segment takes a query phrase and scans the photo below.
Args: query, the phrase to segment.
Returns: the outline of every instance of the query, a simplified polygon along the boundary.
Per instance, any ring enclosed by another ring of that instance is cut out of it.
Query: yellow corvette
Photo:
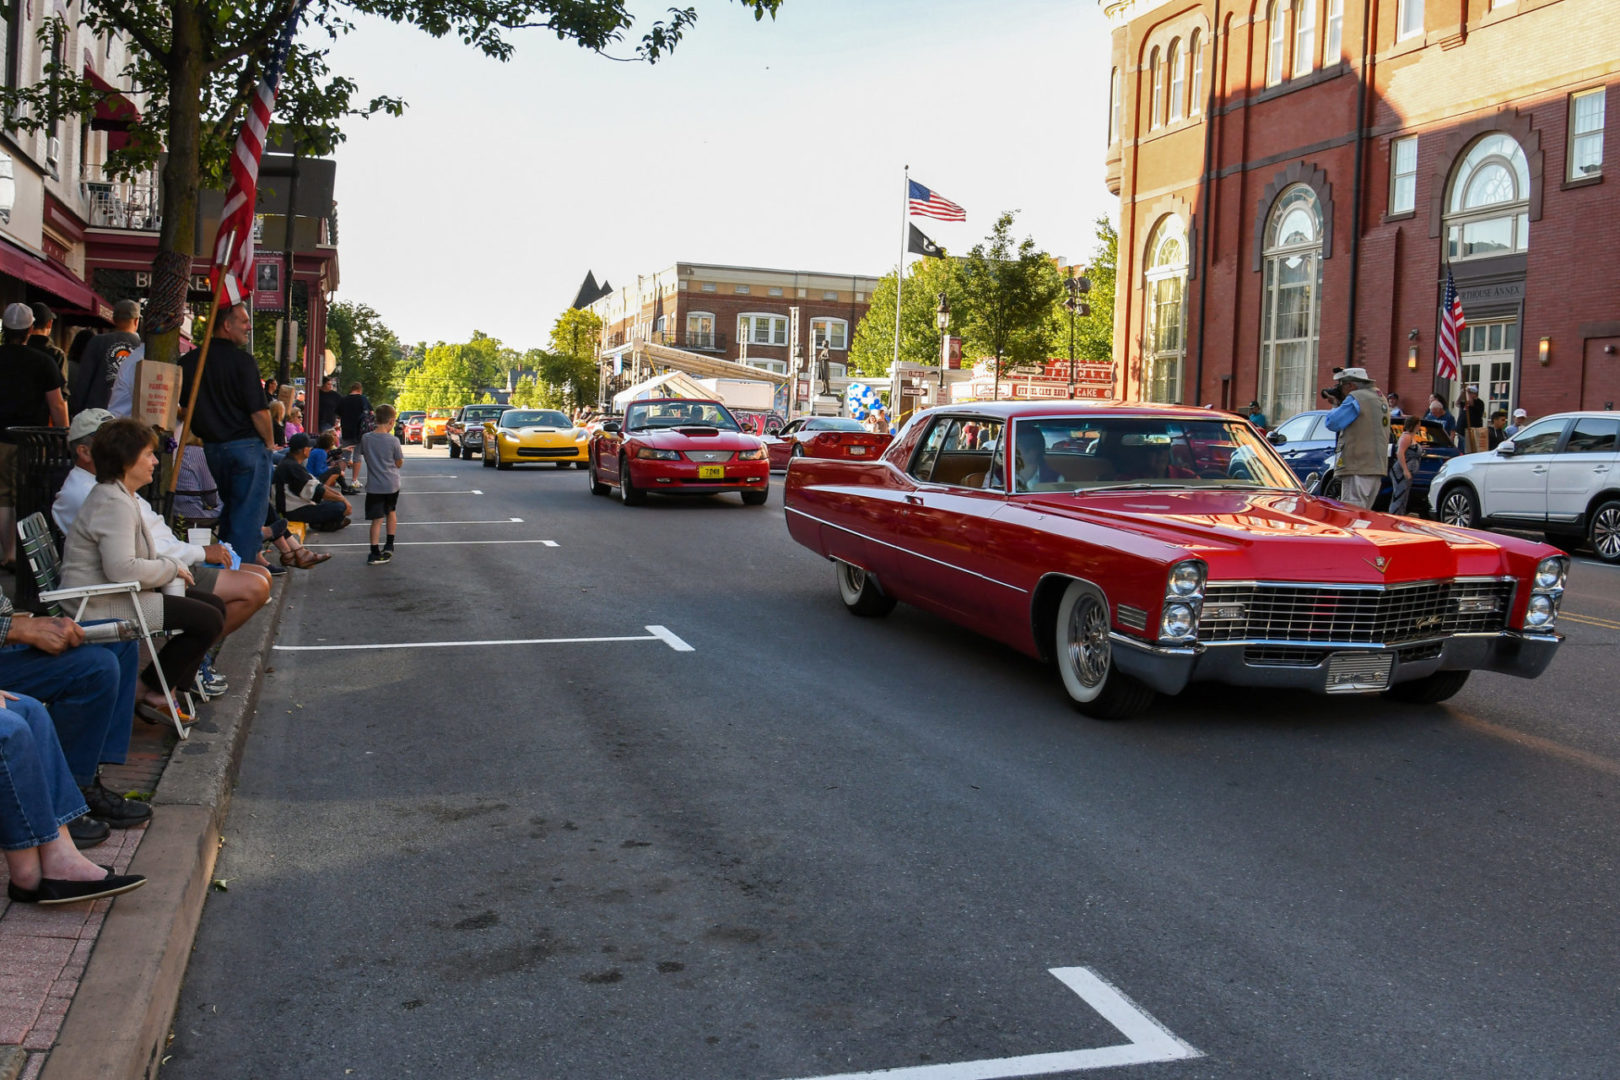
[[[587,460],[587,435],[583,428],[574,426],[565,413],[559,410],[514,408],[506,410],[498,419],[484,421],[483,464],[486,468],[508,469],[517,464],[550,462],[560,469],[572,464],[577,468],[585,468]]]

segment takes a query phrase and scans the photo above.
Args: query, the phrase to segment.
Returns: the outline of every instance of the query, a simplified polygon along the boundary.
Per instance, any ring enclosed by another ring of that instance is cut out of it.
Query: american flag
[[[962,207],[915,181],[909,181],[909,214],[917,216],[926,216],[949,221],[965,221],[965,212]]]
[[[211,272],[211,284],[217,296],[222,285],[230,304],[235,305],[243,300],[243,283],[251,282],[254,263],[253,232],[259,164],[268,140],[268,129],[283,70],[307,0],[298,4],[279,37],[250,103],[229,163],[231,179],[225,195]]]
[[[1466,325],[1462,304],[1451,273],[1448,269],[1442,306],[1436,356],[1437,374],[1439,378],[1450,380],[1457,378],[1459,370],[1459,336]]]

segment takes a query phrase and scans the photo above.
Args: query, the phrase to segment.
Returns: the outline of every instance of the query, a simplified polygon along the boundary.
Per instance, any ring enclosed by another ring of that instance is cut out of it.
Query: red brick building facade
[[[1365,366],[1382,387],[1421,407],[1436,386],[1435,351],[1439,306],[1448,270],[1456,282],[1469,326],[1462,335],[1462,378],[1440,388],[1454,401],[1461,382],[1477,382],[1493,408],[1524,405],[1534,416],[1568,408],[1608,408],[1620,403],[1620,291],[1612,253],[1620,249],[1620,158],[1607,128],[1620,113],[1620,11],[1612,0],[1100,0],[1114,27],[1107,183],[1122,198],[1115,337],[1123,365],[1122,396],[1242,407],[1257,398],[1274,424],[1315,404],[1332,366]]]

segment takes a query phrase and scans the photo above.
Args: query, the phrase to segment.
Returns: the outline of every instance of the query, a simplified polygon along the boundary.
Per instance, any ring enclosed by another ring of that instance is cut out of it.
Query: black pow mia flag
[[[945,250],[921,232],[915,225],[908,225],[909,231],[907,250],[925,257],[945,258]]]

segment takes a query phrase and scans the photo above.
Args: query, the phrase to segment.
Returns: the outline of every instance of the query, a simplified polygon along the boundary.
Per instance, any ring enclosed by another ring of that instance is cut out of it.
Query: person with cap
[[[289,437],[288,452],[276,466],[273,476],[273,504],[278,514],[290,521],[302,522],[319,531],[336,531],[350,524],[352,508],[344,498],[311,474],[306,467],[314,441],[304,432]],[[284,565],[301,565],[297,558],[283,557]]]
[[[1378,495],[1389,464],[1391,426],[1388,403],[1363,367],[1345,367],[1337,373],[1337,386],[1342,396],[1340,404],[1325,416],[1326,427],[1338,434],[1338,455],[1335,472],[1341,488],[1340,501],[1371,510]]]
[[[1389,406],[1392,424],[1397,424],[1404,421],[1405,415],[1400,403],[1400,398],[1398,393],[1392,392],[1386,395],[1386,400]]]
[[[196,402],[186,427],[201,440],[207,462],[223,501],[217,534],[246,562],[255,562],[262,543],[262,528],[268,516],[270,500],[271,456],[276,449],[270,416],[256,362],[247,348],[251,338],[251,318],[245,304],[218,308],[210,326],[214,337],[200,386],[196,386],[201,348],[193,349],[180,359],[183,376],[182,400]]]
[[[1474,384],[1467,384],[1458,403],[1458,422],[1463,431],[1463,452],[1468,453],[1482,452],[1488,448],[1488,440],[1486,430],[1485,402],[1480,398],[1478,386]]]
[[[141,313],[138,301],[124,298],[113,305],[114,330],[91,337],[81,355],[75,381],[68,390],[74,413],[87,408],[108,408],[122,367],[142,343],[137,331]]]
[[[63,396],[64,377],[52,358],[27,344],[34,321],[33,311],[23,303],[12,303],[0,315],[0,565],[9,572],[15,568],[16,534],[16,436],[7,432],[11,427],[67,426],[67,406]]]
[[[34,323],[27,344],[51,357],[65,377],[67,372],[67,356],[52,340],[50,334],[54,324],[54,311],[47,305],[39,301],[31,305],[34,317]]]
[[[1521,407],[1515,409],[1512,414],[1512,420],[1508,427],[1504,429],[1503,435],[1505,439],[1514,439],[1518,432],[1528,425],[1529,421],[1528,411]]]
[[[1248,420],[1256,427],[1263,431],[1267,430],[1269,426],[1268,419],[1264,413],[1258,400],[1252,400],[1248,406]]]

